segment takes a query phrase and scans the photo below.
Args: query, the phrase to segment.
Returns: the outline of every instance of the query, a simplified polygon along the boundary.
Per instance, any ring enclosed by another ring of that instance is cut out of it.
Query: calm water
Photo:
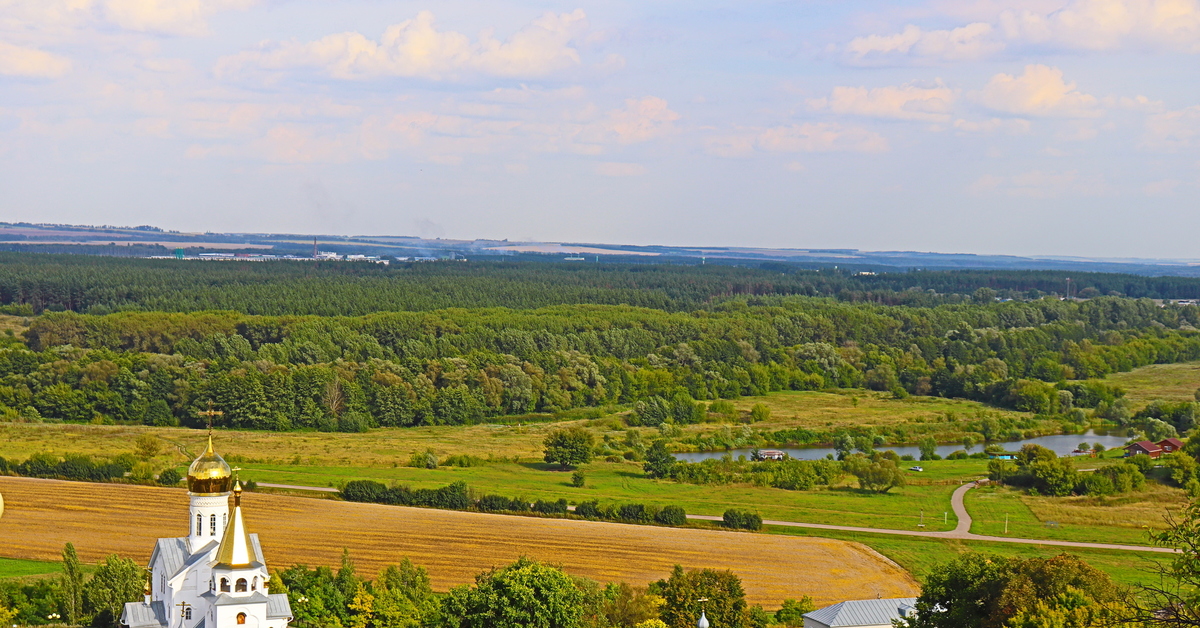
[[[1045,436],[1017,441],[1001,442],[1005,449],[1014,452],[1027,443],[1037,444],[1052,450],[1059,455],[1069,455],[1081,442],[1100,443],[1109,449],[1125,445],[1130,440],[1128,436],[1114,434],[1097,434],[1090,430],[1083,434]],[[753,449],[735,449],[727,451],[683,453],[675,454],[676,459],[694,462],[707,459],[718,459],[729,453],[735,459],[740,455],[751,457]],[[780,448],[794,459],[814,460],[823,458],[830,454],[837,455],[832,447]],[[919,459],[920,452],[917,446],[880,446],[878,450],[892,450],[902,456],[907,454]],[[936,452],[943,457],[963,448],[961,444],[955,445],[939,445]],[[980,444],[973,448],[970,453],[982,452],[984,444]],[[768,447],[764,449],[779,449],[772,447]]]

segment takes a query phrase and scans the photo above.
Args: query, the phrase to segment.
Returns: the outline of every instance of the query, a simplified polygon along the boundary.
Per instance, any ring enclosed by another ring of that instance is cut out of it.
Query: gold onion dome
[[[231,468],[220,455],[215,453],[210,435],[206,451],[189,466],[187,479],[189,491],[196,494],[217,495],[231,492],[232,472]]]

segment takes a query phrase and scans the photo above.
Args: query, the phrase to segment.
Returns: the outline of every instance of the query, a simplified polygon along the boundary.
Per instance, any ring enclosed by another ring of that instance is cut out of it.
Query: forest
[[[1189,307],[1160,308],[1150,301],[1103,297],[1082,303],[1051,300],[921,308],[842,303],[820,298],[778,297],[730,301],[712,310],[682,313],[622,306],[558,306],[533,310],[486,309],[380,313],[361,317],[263,317],[226,312],[183,314],[129,312],[101,316],[52,312],[33,319],[22,341],[10,336],[0,354],[0,411],[14,418],[199,425],[197,412],[211,405],[224,413],[217,423],[233,427],[281,430],[297,428],[360,431],[370,427],[473,423],[492,417],[630,404],[642,425],[700,421],[697,402],[786,390],[862,387],[903,394],[962,397],[1041,414],[1068,414],[1076,408],[1112,404],[1120,392],[1104,385],[1074,381],[1154,363],[1200,359],[1200,334],[1192,325],[1200,311]]]
[[[39,314],[46,310],[100,314],[127,310],[180,312],[227,310],[260,315],[358,316],[383,311],[423,311],[450,308],[503,307],[525,309],[567,304],[629,305],[679,312],[713,307],[726,300],[762,296],[825,296],[844,301],[927,307],[995,298],[1025,300],[1066,293],[1069,278],[1072,297],[1118,296],[1159,299],[1200,299],[1200,278],[1154,277],[1109,273],[1070,273],[1059,271],[923,271],[864,274],[829,268],[811,270],[777,261],[730,265],[528,262],[472,262],[394,263],[387,267],[370,263],[282,261],[252,262],[146,259],[0,252],[0,304],[11,313]]]

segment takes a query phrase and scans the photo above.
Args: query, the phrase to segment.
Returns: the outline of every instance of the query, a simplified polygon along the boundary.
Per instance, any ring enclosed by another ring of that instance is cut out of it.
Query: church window
[[[201,536],[202,534],[203,518],[201,514],[196,514],[196,525],[195,532],[196,536]]]
[[[223,529],[228,526],[227,525],[227,520],[228,514],[223,512],[222,517],[222,529]]]
[[[239,626],[240,625],[246,624],[247,615],[244,613],[240,613],[237,615],[236,622]]]
[[[220,582],[220,590],[223,592],[230,592],[230,587],[228,579],[223,577]]]
[[[235,592],[247,592],[247,581],[243,578],[239,578],[236,582],[235,588]]]
[[[259,577],[255,576],[252,581],[251,584],[251,591],[255,591],[257,590],[258,582],[258,578]]]
[[[192,618],[192,609],[189,605],[184,608],[184,619],[187,620],[191,620]]]
[[[210,517],[210,535],[215,537],[216,531],[216,515],[213,513]]]
[[[216,591],[215,578],[210,578],[210,591]]]

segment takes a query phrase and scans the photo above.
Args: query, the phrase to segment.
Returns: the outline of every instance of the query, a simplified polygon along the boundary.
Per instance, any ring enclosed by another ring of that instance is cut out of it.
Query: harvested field
[[[838,540],[689,529],[682,529],[407,508],[251,493],[244,498],[245,514],[251,531],[260,533],[269,564],[276,570],[296,563],[337,565],[343,548],[348,548],[362,575],[371,575],[406,556],[429,570],[434,586],[440,590],[472,581],[476,573],[511,562],[522,555],[563,566],[570,573],[603,581],[623,580],[640,586],[668,575],[673,564],[731,570],[742,578],[750,603],[776,608],[783,599],[811,595],[819,605],[852,598],[916,596],[919,589],[911,575],[863,545]],[[65,542],[74,542],[83,560],[94,563],[113,552],[145,562],[156,538],[186,534],[187,494],[179,489],[0,477],[6,511],[0,521],[0,556],[56,561]]]

